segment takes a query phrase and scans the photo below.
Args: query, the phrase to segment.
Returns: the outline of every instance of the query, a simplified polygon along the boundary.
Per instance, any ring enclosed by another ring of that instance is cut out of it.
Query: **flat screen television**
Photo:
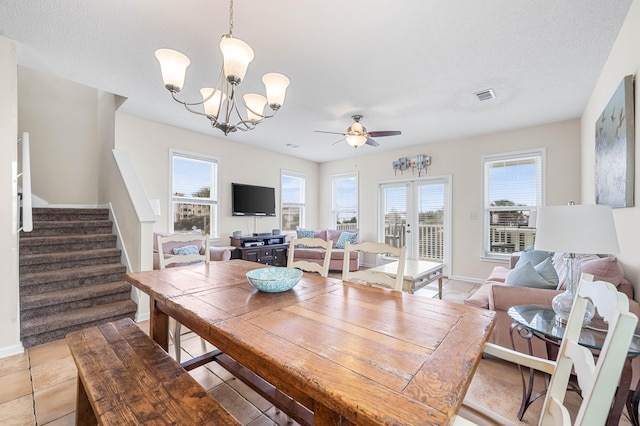
[[[276,216],[275,207],[275,188],[260,186],[232,183],[232,216]]]

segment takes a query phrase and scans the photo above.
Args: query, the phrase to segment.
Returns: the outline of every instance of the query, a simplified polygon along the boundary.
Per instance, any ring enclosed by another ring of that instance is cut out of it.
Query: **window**
[[[171,151],[171,179],[172,197],[171,201],[172,232],[181,233],[200,231],[204,234],[209,234],[211,238],[219,238],[218,215],[218,163],[216,159],[179,152]]]
[[[305,210],[306,190],[305,192],[306,179],[305,175],[282,171],[281,174],[281,228],[283,232],[295,232],[297,228],[305,226]]]
[[[510,253],[521,250],[534,243],[535,233],[535,213],[537,208],[543,204],[543,170],[544,150],[536,150],[495,156],[488,156],[483,159],[484,173],[484,253],[486,257],[503,257]]]
[[[357,209],[358,203],[358,177],[357,173],[351,173],[332,176],[332,222],[335,229],[341,230],[358,229],[358,213]]]

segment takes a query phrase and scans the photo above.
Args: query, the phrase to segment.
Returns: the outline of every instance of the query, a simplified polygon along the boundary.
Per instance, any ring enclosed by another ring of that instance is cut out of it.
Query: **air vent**
[[[478,92],[475,93],[476,97],[477,96],[480,101],[484,101],[492,99],[494,99],[496,96],[492,88]]]

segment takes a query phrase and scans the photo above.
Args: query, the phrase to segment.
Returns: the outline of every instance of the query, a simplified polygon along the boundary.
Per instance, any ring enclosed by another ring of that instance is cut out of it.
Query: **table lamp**
[[[537,210],[535,249],[565,253],[565,261],[567,272],[566,291],[554,297],[552,301],[552,307],[556,315],[556,320],[566,324],[572,307],[580,277],[580,258],[575,254],[611,254],[620,252],[611,207],[602,205],[577,205],[570,203],[569,205],[544,207]],[[593,305],[589,305],[582,325],[588,325],[595,314]]]

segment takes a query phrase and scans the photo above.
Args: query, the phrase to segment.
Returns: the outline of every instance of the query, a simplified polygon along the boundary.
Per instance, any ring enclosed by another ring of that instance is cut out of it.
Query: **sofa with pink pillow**
[[[527,282],[510,280],[514,275],[514,270],[526,267],[518,264],[525,251],[512,254],[510,268],[496,266],[484,284],[472,295],[463,302],[467,305],[496,311],[496,322],[490,341],[505,347],[511,348],[510,329],[512,321],[507,314],[507,310],[512,306],[526,304],[542,305],[551,306],[552,298],[565,290],[567,274],[562,252],[550,255],[550,261],[557,276],[557,283],[551,288],[536,288],[528,286]],[[594,280],[601,280],[609,282],[615,285],[619,291],[627,295],[629,299],[629,310],[640,317],[640,305],[633,298],[634,293],[633,287],[624,277],[624,272],[616,256],[608,256],[588,255],[578,255],[581,259],[581,272],[594,275]],[[546,349],[544,343],[539,339],[532,339],[534,355],[546,358]],[[516,349],[524,353],[528,352],[526,340],[521,338],[515,338]]]
[[[334,271],[342,271],[343,267],[344,251],[344,241],[356,242],[358,237],[358,230],[335,230],[331,229],[323,230],[312,230],[298,229],[296,232],[296,238],[319,238],[326,241],[333,241],[329,270]],[[321,248],[303,247],[299,246],[295,248],[295,261],[306,261],[315,263],[322,265],[325,258],[325,250]],[[359,268],[359,252],[355,251],[350,253],[349,266],[349,271],[357,271]]]

